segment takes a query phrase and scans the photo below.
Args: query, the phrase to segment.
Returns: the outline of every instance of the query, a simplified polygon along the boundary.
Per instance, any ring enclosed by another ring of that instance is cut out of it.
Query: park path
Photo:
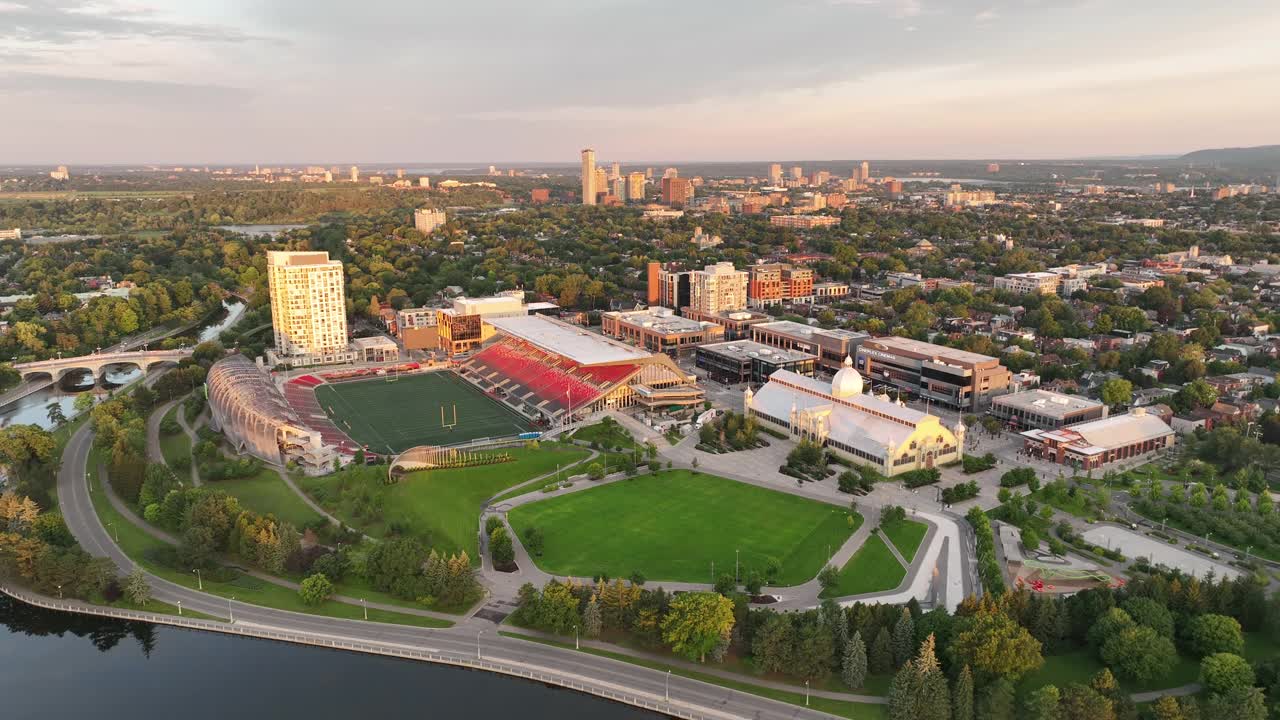
[[[147,453],[149,461],[167,465],[161,446],[161,433],[160,426],[165,415],[171,410],[185,401],[186,395],[167,402],[154,410],[148,417],[146,429],[147,439]],[[191,462],[189,470],[191,481],[196,487],[202,484],[194,454],[194,447],[199,440],[197,435],[186,423],[183,412],[179,411],[175,416],[182,430],[187,436],[191,449]]]

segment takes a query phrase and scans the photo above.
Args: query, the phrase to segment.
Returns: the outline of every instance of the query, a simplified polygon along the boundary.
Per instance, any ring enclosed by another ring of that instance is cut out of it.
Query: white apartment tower
[[[295,252],[273,251],[267,253],[267,267],[276,353],[281,356],[316,358],[310,362],[324,362],[324,357],[346,352],[348,343],[343,266],[340,261],[330,259],[327,252]]]
[[[414,223],[417,230],[425,235],[433,232],[447,222],[447,217],[445,211],[441,209],[427,208],[420,208],[414,210]]]
[[[775,187],[781,186],[783,172],[781,163],[774,163],[770,165],[769,172],[769,184]]]
[[[582,205],[596,205],[596,186],[595,188],[596,170],[595,151],[589,147],[581,151],[582,174]]]
[[[353,183],[359,181],[360,172],[358,166],[350,166],[350,179]]]
[[[717,314],[724,311],[739,310],[747,307],[747,292],[749,273],[735,269],[733,263],[728,261],[706,266],[703,270],[694,271],[689,274],[689,306],[697,312],[708,314]]]

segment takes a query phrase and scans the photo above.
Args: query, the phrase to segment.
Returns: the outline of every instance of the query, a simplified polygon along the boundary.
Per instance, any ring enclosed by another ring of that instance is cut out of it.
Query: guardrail
[[[703,713],[683,704],[619,691],[566,676],[494,660],[457,655],[410,650],[386,645],[332,639],[319,635],[272,630],[256,626],[245,626],[217,621],[209,621],[96,606],[78,602],[53,599],[0,585],[0,592],[22,602],[44,609],[105,617],[121,620],[147,622],[201,631],[214,632],[407,659],[491,672],[530,680],[569,689],[656,712],[667,716],[691,720],[722,720],[736,716],[721,712]]]

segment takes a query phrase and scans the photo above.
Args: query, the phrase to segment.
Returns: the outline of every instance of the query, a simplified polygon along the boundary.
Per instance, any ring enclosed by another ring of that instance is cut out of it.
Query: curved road
[[[450,629],[430,629],[314,616],[234,602],[148,575],[155,598],[170,603],[181,602],[184,608],[223,618],[233,614],[236,625],[309,635],[324,639],[355,641],[400,650],[407,648],[472,659],[479,653],[486,660],[553,674],[568,681],[627,693],[662,703],[669,683],[671,708],[682,714],[708,718],[815,719],[835,716],[613,660],[499,636],[497,627],[486,621],[471,618]],[[58,497],[67,526],[89,554],[111,558],[122,571],[130,571],[134,564],[112,540],[94,511],[85,477],[93,435],[87,423],[74,434],[65,449],[58,479]]]

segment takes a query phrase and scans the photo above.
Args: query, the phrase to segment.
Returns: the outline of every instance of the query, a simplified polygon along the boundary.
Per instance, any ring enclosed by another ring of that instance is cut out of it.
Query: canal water
[[[75,399],[79,394],[88,391],[104,394],[108,389],[128,384],[139,377],[140,372],[135,366],[116,366],[107,369],[105,387],[100,386],[95,389],[92,378],[86,373],[70,376],[62,382],[31,394],[15,403],[0,408],[0,427],[10,424],[35,424],[47,429],[52,427],[48,414],[48,405],[57,403],[67,417],[73,416]],[[191,331],[190,338],[196,343],[217,339],[221,333],[233,326],[244,314],[246,307],[242,301],[232,298],[223,302],[223,309]]]
[[[503,676],[423,663],[138,623],[131,623],[43,610],[0,595],[0,692],[5,720],[49,720],[53,718],[91,718],[98,720],[181,717],[190,720],[220,720],[231,717],[311,720],[381,718],[487,718],[641,720],[658,716],[592,697]]]

